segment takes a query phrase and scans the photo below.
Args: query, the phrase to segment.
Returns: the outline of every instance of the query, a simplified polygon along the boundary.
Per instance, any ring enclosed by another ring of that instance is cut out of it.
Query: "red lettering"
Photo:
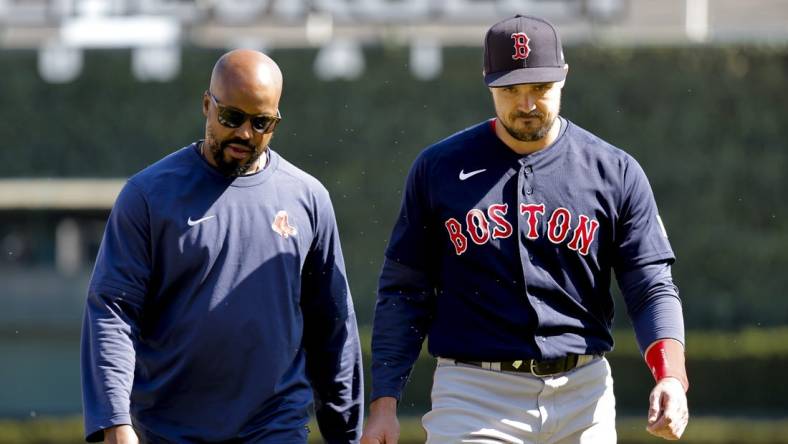
[[[510,238],[514,232],[514,225],[505,218],[508,213],[508,204],[494,203],[489,206],[486,211],[474,208],[467,212],[464,225],[455,218],[450,218],[444,223],[457,256],[465,253],[469,246],[469,239],[478,245],[484,245],[491,239]],[[579,215],[579,221],[567,246],[571,250],[579,252],[583,256],[588,254],[591,246],[595,239],[600,225],[598,221],[584,215]],[[572,214],[567,208],[559,207],[552,212],[547,223],[547,237],[551,243],[560,244],[567,240],[572,229]],[[519,203],[519,209],[520,215],[524,216],[528,226],[526,236],[529,240],[535,240],[539,238],[539,230],[540,216],[545,215],[546,207],[544,203],[536,204]],[[467,237],[462,231],[467,230]]]
[[[514,42],[514,53],[512,56],[512,60],[522,60],[526,59],[529,55],[530,51],[529,43],[529,39],[523,31],[518,33],[513,33],[511,36]]]
[[[489,229],[489,224],[484,213],[478,209],[471,209],[466,216],[467,230],[473,242],[479,245],[482,245],[488,241],[490,236]]]
[[[492,239],[507,238],[513,233],[513,227],[504,217],[508,211],[508,204],[493,204],[488,209],[487,213],[490,219],[492,219],[498,226],[494,227],[492,231]]]
[[[462,226],[455,218],[450,218],[444,223],[448,231],[450,239],[454,246],[456,254],[460,255],[466,251],[468,246],[467,238],[461,233]]]
[[[522,215],[529,214],[527,219],[529,228],[527,236],[528,239],[534,240],[538,238],[537,223],[537,214],[544,214],[545,210],[545,204],[524,204],[520,203],[520,214]]]
[[[590,245],[593,242],[595,234],[599,226],[598,221],[590,219],[584,215],[579,215],[579,223],[575,230],[573,238],[567,246],[571,249],[577,251],[582,255],[587,255],[589,251]]]
[[[568,234],[570,227],[570,222],[571,214],[567,208],[559,207],[553,211],[553,212],[548,223],[548,237],[551,242],[558,244],[564,241]]]

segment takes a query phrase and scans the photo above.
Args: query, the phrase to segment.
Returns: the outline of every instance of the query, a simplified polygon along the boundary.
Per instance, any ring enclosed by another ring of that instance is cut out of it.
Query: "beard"
[[[247,140],[232,138],[218,142],[209,130],[204,143],[206,151],[205,155],[211,157],[220,173],[229,177],[246,175],[265,152],[265,148],[254,144]],[[249,151],[249,156],[244,159],[237,159],[229,156],[225,156],[224,151],[230,144],[234,144],[246,147]]]
[[[557,113],[551,116],[546,115],[536,110],[527,113],[521,112],[513,112],[508,116],[510,120],[498,119],[503,125],[506,131],[514,138],[523,142],[532,142],[540,140],[544,138],[553,126]],[[533,118],[533,120],[526,121],[521,124],[516,126],[517,120],[523,118]]]

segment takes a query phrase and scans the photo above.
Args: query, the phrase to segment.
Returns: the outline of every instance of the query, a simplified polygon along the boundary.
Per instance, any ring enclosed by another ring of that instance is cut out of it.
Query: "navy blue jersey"
[[[308,409],[314,400],[319,426],[328,442],[351,442],[359,438],[362,415],[361,359],[357,328],[332,206],[325,187],[269,149],[269,164],[257,174],[232,178],[223,177],[204,160],[195,144],[177,151],[132,177],[121,191],[110,216],[89,287],[82,339],[83,392],[87,439],[101,440],[101,430],[113,425],[134,423],[140,434],[153,442],[218,442],[229,440],[260,443],[284,430],[303,430],[308,421]]]
[[[562,130],[552,145],[524,157],[512,151],[494,134],[493,120],[480,123],[431,146],[417,157],[407,178],[402,207],[392,233],[381,278],[373,337],[373,397],[397,395],[426,334],[431,355],[457,359],[491,361],[558,358],[570,354],[604,353],[614,345],[610,331],[613,317],[611,270],[622,274],[656,263],[671,263],[674,258],[645,173],[631,156],[562,118]],[[672,282],[658,290],[677,301]],[[644,294],[626,300],[634,305],[643,303]]]

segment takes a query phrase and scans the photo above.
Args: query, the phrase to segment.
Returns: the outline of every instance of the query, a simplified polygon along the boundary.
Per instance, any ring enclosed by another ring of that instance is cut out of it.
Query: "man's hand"
[[[139,444],[139,440],[131,425],[121,425],[104,429],[104,441],[108,444]]]
[[[667,377],[659,381],[651,392],[649,399],[648,424],[646,430],[653,435],[669,440],[678,440],[682,435],[688,423],[689,415],[686,395],[683,387],[677,378]]]
[[[400,432],[400,427],[396,415],[397,402],[396,398],[390,397],[382,397],[377,399],[370,404],[370,414],[363,431],[361,440],[361,444],[397,444]]]

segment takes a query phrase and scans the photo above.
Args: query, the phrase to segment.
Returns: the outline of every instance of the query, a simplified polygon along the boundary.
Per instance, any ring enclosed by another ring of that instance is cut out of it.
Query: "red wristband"
[[[678,379],[686,392],[689,385],[685,367],[684,352],[683,346],[678,341],[670,339],[663,339],[655,342],[648,348],[645,354],[645,360],[652,374],[657,382],[666,377],[673,377]]]

